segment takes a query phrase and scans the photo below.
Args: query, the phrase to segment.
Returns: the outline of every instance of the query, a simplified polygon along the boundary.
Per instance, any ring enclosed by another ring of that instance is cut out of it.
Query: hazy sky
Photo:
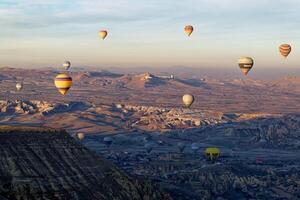
[[[252,56],[255,60],[255,67],[299,67],[297,62],[300,55],[300,0],[294,0],[156,0],[57,0],[0,0],[0,54],[1,66],[7,65],[18,67],[54,67],[61,64],[64,60],[70,60],[76,66],[97,66],[101,67],[120,66],[147,66],[161,67],[178,66],[201,67],[237,67],[236,60],[242,56]],[[283,62],[278,52],[278,46],[282,43],[292,43],[293,51],[287,61]],[[191,38],[186,37],[183,31],[186,24],[192,24],[195,30]],[[97,32],[102,29],[107,29],[110,33],[105,41],[99,39]]]

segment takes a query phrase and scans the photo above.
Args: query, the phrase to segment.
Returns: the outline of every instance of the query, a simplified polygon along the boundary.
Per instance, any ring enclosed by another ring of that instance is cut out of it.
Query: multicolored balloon
[[[238,60],[238,64],[240,68],[244,75],[247,75],[252,68],[254,64],[254,62],[252,58],[250,57],[243,57]]]
[[[287,58],[290,53],[292,49],[290,45],[288,44],[282,44],[281,46],[280,44],[279,50],[281,54],[284,58]]]
[[[55,85],[58,90],[62,95],[66,95],[66,94],[71,87],[72,85],[72,77],[71,77],[67,74],[60,74],[56,76],[54,81]]]

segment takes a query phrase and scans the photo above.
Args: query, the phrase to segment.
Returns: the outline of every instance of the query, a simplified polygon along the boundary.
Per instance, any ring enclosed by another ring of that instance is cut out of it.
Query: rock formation
[[[142,183],[136,180],[130,178],[125,174],[116,168],[113,164],[90,151],[81,145],[66,132],[62,130],[43,128],[17,127],[0,126],[0,133],[0,197],[11,199],[35,200],[36,199],[78,199],[82,200],[113,199],[125,200],[140,199],[165,199],[162,193],[149,183]]]

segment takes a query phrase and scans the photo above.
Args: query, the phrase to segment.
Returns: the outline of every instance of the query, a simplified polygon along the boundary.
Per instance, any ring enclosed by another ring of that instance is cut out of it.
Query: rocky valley
[[[299,183],[300,147],[300,95],[299,91],[300,81],[299,77],[287,77],[277,80],[227,79],[217,79],[206,77],[187,78],[179,76],[154,75],[149,73],[124,75],[101,71],[75,71],[70,73],[73,78],[74,84],[65,98],[60,96],[53,84],[53,78],[57,72],[53,70],[30,70],[7,68],[2,68],[0,84],[2,88],[0,92],[0,126],[10,126],[9,130],[2,128],[0,143],[1,153],[1,170],[6,178],[2,179],[1,194],[4,198],[20,199],[20,194],[28,193],[38,199],[51,199],[47,194],[58,199],[71,198],[84,199],[81,194],[86,194],[86,199],[110,199],[112,193],[116,193],[115,199],[130,199],[130,191],[137,195],[135,199],[285,199],[300,199]],[[221,149],[221,155],[218,160],[212,162],[205,157],[204,150],[211,146]],[[181,98],[186,92],[195,95],[195,101],[191,108],[183,108]],[[24,89],[20,92],[15,91],[14,84],[23,77]],[[16,126],[32,127],[21,131],[15,130]],[[84,133],[84,139],[78,140],[77,133]],[[107,137],[111,138],[111,143],[105,142]],[[50,188],[53,193],[48,194],[46,188]]]

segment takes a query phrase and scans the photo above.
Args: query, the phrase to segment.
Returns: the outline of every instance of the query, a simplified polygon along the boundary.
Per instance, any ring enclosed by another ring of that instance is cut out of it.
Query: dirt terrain
[[[181,96],[186,93],[192,93],[195,97],[195,101],[192,108],[206,110],[219,111],[225,113],[274,113],[278,114],[295,113],[300,112],[300,78],[289,76],[274,80],[256,80],[244,78],[238,79],[219,79],[203,77],[195,78],[186,78],[166,76],[156,76],[148,73],[133,75],[116,74],[105,71],[83,71],[69,72],[73,79],[73,85],[68,94],[64,97],[59,94],[53,84],[54,78],[58,73],[58,71],[47,69],[42,70],[5,68],[0,68],[0,87],[1,85],[0,97],[4,100],[39,100],[58,103],[74,101],[91,102],[97,105],[114,103],[118,104],[150,106],[169,108],[177,108],[182,107]],[[15,87],[17,81],[21,81],[25,84],[22,92],[16,94]]]
[[[274,80],[230,79],[217,79],[204,77],[192,78],[145,73],[127,75],[111,73],[106,71],[78,71],[70,73],[75,83],[65,98],[60,96],[53,84],[53,79],[58,72],[53,70],[33,70],[2,68],[0,80],[1,91],[0,112],[0,124],[42,126],[64,129],[75,138],[78,131],[86,134],[81,143],[93,151],[103,155],[132,176],[154,181],[171,194],[173,199],[300,199],[299,183],[300,147],[300,78],[289,76]],[[221,156],[217,162],[210,162],[204,156],[203,151],[212,145],[221,148]],[[190,109],[183,108],[181,98],[184,93],[192,93],[196,100]],[[25,88],[20,92],[15,91],[15,83],[22,80]],[[110,146],[104,143],[103,139],[108,136],[114,141]],[[186,149],[181,153],[178,147],[178,143],[183,143]],[[151,150],[147,152],[146,144],[152,146]]]

